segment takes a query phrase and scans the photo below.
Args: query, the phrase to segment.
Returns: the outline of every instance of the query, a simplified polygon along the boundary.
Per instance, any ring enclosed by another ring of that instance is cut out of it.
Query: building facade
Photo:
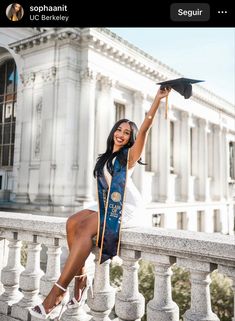
[[[106,29],[92,28],[18,28],[14,29],[2,28],[0,32],[0,151],[0,185],[1,207],[19,211],[28,211],[58,216],[68,216],[94,202],[96,198],[95,181],[93,177],[93,168],[98,154],[104,152],[106,145],[106,139],[115,121],[124,117],[134,120],[139,127],[151,104],[156,92],[156,82],[181,77],[182,75]],[[169,98],[169,108],[167,120],[165,116],[165,102],[161,104],[154,124],[150,133],[143,157],[147,165],[137,167],[134,174],[134,180],[145,200],[149,218],[153,216],[155,225],[174,228],[227,233],[232,234],[234,230],[235,190],[235,117],[234,106],[206,89],[201,85],[195,85],[192,99],[186,100],[176,93],[172,92]]]

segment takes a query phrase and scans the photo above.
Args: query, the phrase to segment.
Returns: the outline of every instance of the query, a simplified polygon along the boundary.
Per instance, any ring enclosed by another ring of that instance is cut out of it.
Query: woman
[[[23,9],[21,5],[17,3],[13,3],[10,7],[7,14],[8,19],[12,21],[19,21],[23,16]]]
[[[122,173],[123,168],[127,167],[127,181],[125,185],[126,195],[122,217],[122,228],[135,226],[143,224],[144,219],[142,216],[142,224],[140,219],[143,212],[141,203],[138,192],[130,179],[130,174],[133,170],[137,162],[140,162],[142,152],[144,148],[149,130],[151,128],[153,120],[159,106],[161,99],[168,96],[170,89],[159,90],[156,95],[151,107],[144,120],[138,132],[136,125],[132,122],[126,119],[117,122],[111,131],[107,141],[107,151],[99,157],[94,170],[94,174],[97,180],[104,178],[110,189],[111,180],[113,181],[115,175],[119,176],[118,172]],[[98,207],[96,206],[81,211],[68,218],[66,226],[68,247],[70,252],[61,275],[42,304],[36,306],[29,310],[31,314],[42,319],[46,319],[57,305],[65,302],[67,288],[74,276],[75,280],[74,298],[65,305],[69,308],[74,306],[79,306],[84,303],[85,297],[89,284],[84,266],[85,262],[91,251],[93,243],[91,239],[99,233],[99,228],[101,217],[98,213]],[[114,195],[113,199],[115,207],[117,200],[117,194],[120,201],[119,192],[115,192],[110,196]],[[113,170],[118,163],[118,171]],[[128,152],[126,158],[125,155],[126,149]],[[103,244],[98,243],[103,248]],[[113,159],[119,159],[117,162]],[[104,236],[104,227],[102,235]]]

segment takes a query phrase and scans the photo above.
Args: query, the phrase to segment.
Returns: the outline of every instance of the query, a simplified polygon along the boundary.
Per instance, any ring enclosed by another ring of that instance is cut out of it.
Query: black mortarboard
[[[188,99],[192,94],[192,84],[200,82],[202,82],[205,80],[199,80],[184,78],[177,78],[179,79],[175,79],[157,83],[161,85],[160,88],[161,90],[167,88],[171,88],[180,93],[186,99]]]

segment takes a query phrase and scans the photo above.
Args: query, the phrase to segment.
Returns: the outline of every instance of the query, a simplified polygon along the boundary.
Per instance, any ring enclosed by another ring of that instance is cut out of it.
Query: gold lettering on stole
[[[118,213],[121,208],[121,206],[119,205],[114,204],[110,204],[109,206],[110,210],[111,208],[110,217],[118,218]]]

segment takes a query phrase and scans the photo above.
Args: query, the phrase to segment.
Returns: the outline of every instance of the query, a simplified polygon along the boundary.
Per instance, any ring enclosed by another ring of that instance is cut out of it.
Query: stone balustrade
[[[125,320],[132,321],[140,320],[145,310],[145,301],[138,289],[138,261],[142,259],[150,262],[154,265],[155,282],[153,299],[146,305],[147,321],[179,321],[179,306],[172,300],[171,289],[171,267],[175,264],[190,271],[191,285],[191,307],[184,315],[184,321],[218,321],[218,317],[212,312],[210,293],[210,273],[216,269],[233,280],[233,292],[235,288],[235,257],[234,236],[228,235],[203,233],[169,229],[155,228],[136,228],[122,231],[121,248],[120,255],[122,259],[123,275],[121,290],[117,291],[110,284],[109,274],[110,260],[100,265],[98,261],[99,249],[94,247],[91,263],[94,267],[93,296],[89,290],[86,308],[75,308],[66,310],[62,316],[62,321],[83,321],[91,319],[93,321],[109,321],[111,317],[111,311],[114,311],[120,321]],[[0,212],[0,267],[2,287],[0,294],[0,321],[38,321],[28,314],[28,307],[38,304],[47,293],[60,274],[60,264],[61,248],[66,246],[65,222],[66,218],[52,217],[18,213]],[[47,263],[43,272],[40,263],[40,255],[42,246],[47,248]],[[21,263],[21,254],[22,240],[27,246],[27,259],[25,268]],[[88,268],[88,273],[93,270]]]

